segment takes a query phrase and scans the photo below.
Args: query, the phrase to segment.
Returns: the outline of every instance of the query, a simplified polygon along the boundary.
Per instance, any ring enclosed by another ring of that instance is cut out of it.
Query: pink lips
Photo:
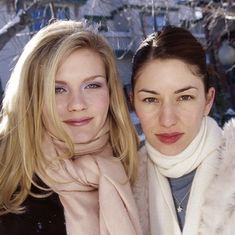
[[[82,126],[87,124],[94,118],[87,117],[83,117],[85,118],[74,119],[70,119],[62,121],[68,125],[73,126]]]
[[[183,135],[183,133],[173,132],[175,133],[166,133],[156,134],[157,137],[160,141],[161,142],[165,144],[172,144],[178,141]]]

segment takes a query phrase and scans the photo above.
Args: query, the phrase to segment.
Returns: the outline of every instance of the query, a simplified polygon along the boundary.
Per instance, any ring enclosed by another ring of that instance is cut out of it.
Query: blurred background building
[[[84,18],[95,24],[99,23],[99,30],[107,39],[111,45],[116,55],[119,72],[127,97],[130,90],[131,62],[134,53],[140,41],[146,37],[149,33],[160,30],[165,26],[170,24],[187,28],[198,38],[205,48],[207,52],[208,64],[214,72],[213,82],[218,91],[215,104],[213,110],[213,115],[218,121],[223,122],[228,112],[228,116],[234,113],[235,107],[235,4],[233,0],[204,0],[191,0],[187,1],[181,0],[73,0],[36,0],[32,1],[26,0],[0,0],[0,76],[2,88],[4,90],[12,69],[26,42],[31,38],[33,34],[46,25],[51,18],[80,20]]]

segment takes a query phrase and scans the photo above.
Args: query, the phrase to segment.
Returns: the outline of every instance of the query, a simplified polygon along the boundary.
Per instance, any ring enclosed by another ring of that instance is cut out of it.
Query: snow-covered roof
[[[87,0],[87,2],[85,5],[81,6],[80,11],[83,16],[85,15],[90,16],[103,16],[108,17],[112,16],[112,13],[122,7],[127,6],[140,6],[149,7],[153,6],[155,7],[159,6],[164,7],[176,6],[175,2],[174,0],[170,0],[166,1],[160,0],[155,1],[149,0],[99,0]]]

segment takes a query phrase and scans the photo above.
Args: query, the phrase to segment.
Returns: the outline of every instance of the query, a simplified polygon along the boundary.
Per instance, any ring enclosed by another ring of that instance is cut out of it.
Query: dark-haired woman
[[[207,191],[217,170],[219,155],[219,147],[222,143],[222,130],[212,118],[208,116],[214,101],[215,89],[210,86],[205,52],[202,46],[188,30],[177,27],[169,26],[159,33],[152,34],[143,41],[134,56],[132,77],[133,93],[133,102],[136,113],[139,118],[146,138],[145,145],[140,151],[140,177],[134,188],[134,192],[139,209],[142,224],[145,234],[158,235],[198,235],[202,217],[202,209]]]

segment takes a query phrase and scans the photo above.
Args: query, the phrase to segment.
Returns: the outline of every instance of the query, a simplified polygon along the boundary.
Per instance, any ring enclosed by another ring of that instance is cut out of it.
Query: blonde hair
[[[110,139],[115,156],[121,159],[131,183],[135,179],[137,163],[137,153],[138,137],[130,119],[122,87],[118,77],[114,55],[112,50],[104,38],[95,31],[96,30],[83,22],[67,21],[57,21],[40,30],[27,44],[16,65],[8,83],[5,93],[2,109],[2,116],[0,126],[0,187],[1,191],[0,196],[0,215],[10,212],[15,213],[21,213],[23,208],[22,203],[30,193],[36,170],[42,168],[41,162],[45,160],[41,149],[42,137],[45,130],[42,113],[43,106],[46,104],[54,124],[59,133],[59,137],[67,143],[70,148],[72,155],[72,143],[68,136],[62,128],[55,110],[55,76],[57,70],[64,58],[74,51],[80,48],[87,48],[92,50],[100,55],[105,65],[107,79],[110,95],[110,106],[109,110],[110,130]]]

